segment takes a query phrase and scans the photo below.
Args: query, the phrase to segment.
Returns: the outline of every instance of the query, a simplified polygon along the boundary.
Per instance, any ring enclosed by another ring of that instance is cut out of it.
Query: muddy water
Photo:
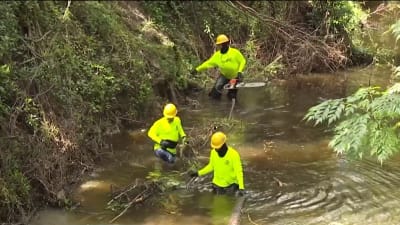
[[[351,160],[343,156],[337,156],[327,146],[330,133],[321,128],[315,128],[305,124],[301,120],[308,108],[321,101],[321,96],[306,89],[289,90],[283,85],[270,84],[265,87],[241,90],[233,114],[233,118],[242,120],[245,125],[235,132],[228,133],[229,141],[240,153],[244,164],[246,188],[249,192],[243,211],[241,224],[267,224],[271,225],[296,224],[400,224],[400,170],[399,159],[394,159],[381,166],[373,160]],[[145,177],[148,173],[157,169],[158,161],[152,154],[151,143],[147,138],[144,131],[125,131],[112,139],[115,159],[99,166],[75,192],[75,198],[81,202],[81,206],[74,210],[45,209],[39,213],[32,223],[34,225],[104,225],[116,215],[105,208],[109,197],[110,185],[127,185],[138,177]],[[235,197],[215,196],[209,192],[209,186],[205,185],[200,191],[177,190],[164,197],[167,207],[146,206],[132,209],[118,220],[115,224],[138,224],[142,225],[159,224],[226,224],[235,204]],[[231,102],[225,99],[217,103],[208,100],[204,94],[199,96],[200,107],[194,109],[190,107],[181,109],[180,114],[184,126],[192,129],[210,119],[217,117],[226,118],[230,112]],[[350,80],[349,93],[359,85],[385,85],[388,81],[387,72],[376,69],[362,70],[358,69],[344,73]],[[169,171],[175,170],[164,166],[162,170]]]

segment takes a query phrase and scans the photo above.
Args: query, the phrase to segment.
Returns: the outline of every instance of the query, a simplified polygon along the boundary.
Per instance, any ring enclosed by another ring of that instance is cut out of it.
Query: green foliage
[[[397,66],[394,70],[393,75],[394,79],[399,80],[400,78],[400,65],[398,68]]]
[[[157,34],[159,38],[155,41],[148,39],[148,30],[144,29],[139,21],[132,20],[131,13],[121,5],[131,3],[101,2],[72,2],[67,10],[67,2],[8,2],[0,5],[0,33],[0,136],[5,138],[0,142],[0,176],[1,190],[0,195],[1,221],[17,221],[20,217],[20,212],[31,209],[32,199],[40,193],[40,202],[57,205],[69,204],[68,200],[58,199],[54,194],[63,189],[66,184],[77,180],[72,175],[75,170],[81,170],[82,165],[90,164],[92,159],[105,142],[103,137],[119,127],[124,119],[131,121],[146,115],[148,106],[154,103],[148,99],[153,95],[153,82],[160,77],[183,86],[185,78],[180,77],[179,51],[166,43],[167,37],[160,32],[157,26],[151,26],[151,31]]]
[[[90,71],[87,71],[88,76],[87,79],[76,81],[76,87],[78,92],[81,96],[85,96],[85,100],[90,103],[90,110],[95,113],[100,112],[104,112],[110,109],[112,104],[116,99],[115,95],[121,90],[122,85],[121,80],[116,78],[112,72],[112,70],[103,66],[95,64],[91,64],[87,66],[86,65],[85,69],[90,69]]]
[[[308,121],[315,121],[314,125],[318,125],[324,121],[328,121],[328,125],[338,120],[342,115],[344,111],[345,107],[345,105],[343,99],[337,99],[335,100],[329,100],[325,101],[319,105],[311,108],[308,112],[305,117]]]
[[[386,91],[382,91],[376,87],[361,88],[354,94],[348,97],[341,99],[328,100],[309,109],[308,113],[303,117],[307,121],[315,121],[315,125],[321,124],[327,122],[328,126],[334,122],[338,122],[334,129],[334,136],[329,145],[332,147],[335,152],[352,156],[361,157],[367,155],[376,157],[381,163],[399,151],[398,147],[400,143],[398,127],[397,125],[400,120],[400,84],[397,83]]]
[[[396,43],[400,38],[400,20],[397,20],[396,23],[392,24],[390,27],[389,31],[395,36],[396,40]]]
[[[389,2],[382,7],[380,13],[374,13],[369,15],[363,22],[365,28],[360,32],[357,33],[353,38],[355,46],[372,55],[374,59],[374,63],[378,65],[382,64],[384,65],[389,63],[393,64],[395,58],[399,56],[398,46],[397,41],[399,37],[400,25],[399,21],[400,15],[398,8],[398,3],[394,2]]]
[[[244,43],[244,34],[249,33],[249,24],[251,20],[247,15],[238,13],[237,11],[229,7],[226,2],[217,2],[175,1],[170,2],[156,1],[142,1],[141,5],[150,16],[156,25],[171,38],[180,53],[180,62],[179,74],[188,74],[191,69],[202,61],[210,56],[214,50],[214,44],[215,38],[219,33],[224,33],[232,37],[234,47]],[[227,26],[226,21],[236,21]],[[195,53],[201,57],[194,57],[194,51],[200,51]],[[205,48],[198,48],[199,45]]]
[[[10,109],[9,101],[15,87],[15,85],[10,74],[10,66],[8,65],[4,65],[0,67],[0,119],[8,114]]]
[[[3,2],[0,6],[0,21],[2,21],[0,24],[0,66],[2,63],[6,63],[6,59],[8,61],[11,55],[11,52],[14,51],[18,43],[18,21],[12,7],[17,3],[9,2]]]
[[[280,61],[282,59],[282,55],[279,55],[278,57],[268,64],[265,60],[261,60],[258,55],[259,54],[260,44],[255,37],[253,33],[250,38],[246,43],[244,47],[243,51],[247,60],[246,73],[252,78],[264,79],[273,78],[282,73],[282,72],[285,67]]]
[[[27,125],[28,125],[35,131],[39,130],[42,116],[39,114],[41,113],[37,103],[34,102],[32,98],[28,97],[24,99],[24,103],[21,109],[26,115],[25,117],[25,121]]]
[[[28,179],[24,174],[21,165],[21,159],[16,158],[14,154],[10,154],[7,150],[3,149],[0,155],[0,164],[7,167],[7,170],[2,171],[0,179],[0,208],[2,209],[0,212],[0,218],[4,221],[6,221],[2,218],[6,218],[13,214],[17,215],[21,212],[18,211],[23,208],[29,208],[32,204],[31,185]],[[20,150],[18,145],[13,145],[14,148],[13,153]]]
[[[341,33],[346,32],[350,34],[359,29],[360,21],[366,18],[366,14],[361,8],[358,2],[350,1],[329,1],[325,2],[321,1],[311,1],[311,3],[314,7],[313,8],[313,19],[312,21],[316,22],[323,21],[327,32],[329,32],[325,34],[332,33]],[[315,27],[321,26],[321,24],[315,24]]]

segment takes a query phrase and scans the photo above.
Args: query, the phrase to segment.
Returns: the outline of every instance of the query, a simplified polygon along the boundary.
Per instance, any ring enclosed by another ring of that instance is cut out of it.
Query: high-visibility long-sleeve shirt
[[[215,149],[211,150],[209,162],[205,167],[198,171],[198,175],[202,176],[211,172],[213,172],[213,178],[212,182],[216,185],[220,187],[227,187],[230,185],[235,183],[239,185],[239,189],[244,189],[244,183],[242,166],[240,156],[238,152],[234,149],[228,146],[228,149],[224,157],[219,157],[219,156]]]
[[[235,48],[231,47],[230,46],[227,52],[223,54],[219,51],[216,51],[211,57],[196,68],[197,71],[200,72],[210,68],[218,67],[222,75],[228,79],[232,79],[237,77],[238,72],[243,72],[244,68],[245,68],[246,62],[245,58],[239,50]]]
[[[177,142],[182,138],[186,136],[182,126],[181,121],[179,117],[175,116],[172,122],[168,122],[168,121],[166,117],[164,117],[156,121],[151,127],[148,132],[148,136],[155,142],[154,146],[154,150],[159,149],[160,147],[160,142],[163,140],[169,140]],[[176,149],[174,148],[167,148],[168,151],[174,154],[176,154]]]

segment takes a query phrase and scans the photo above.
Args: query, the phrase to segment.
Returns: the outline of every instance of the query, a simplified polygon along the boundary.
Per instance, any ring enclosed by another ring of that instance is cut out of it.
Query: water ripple
[[[398,188],[400,184],[399,167],[382,167],[377,163],[369,161],[359,161],[333,160],[325,163],[293,164],[289,163],[285,167],[274,170],[270,170],[266,173],[258,173],[253,170],[252,177],[256,177],[254,186],[265,190],[261,192],[252,194],[247,202],[248,211],[254,214],[260,224],[289,224],[283,222],[290,218],[294,221],[306,220],[308,224],[327,224],[335,222],[339,224],[344,221],[355,220],[349,224],[357,224],[361,221],[389,221],[383,224],[390,224],[394,217],[398,215],[400,202],[400,192]],[[274,177],[278,177],[287,185],[281,186],[265,180],[272,181]],[[357,221],[354,216],[355,212],[361,220]]]

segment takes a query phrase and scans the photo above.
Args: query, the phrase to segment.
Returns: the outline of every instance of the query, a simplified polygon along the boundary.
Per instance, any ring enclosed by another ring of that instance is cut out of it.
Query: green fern
[[[368,120],[370,119],[369,115],[359,115],[355,114],[355,116],[341,122],[335,129],[335,136],[328,145],[333,148],[336,152],[341,154],[345,153],[351,155],[357,155],[361,158],[363,156],[363,152],[358,150],[365,146],[367,140],[368,128]]]
[[[393,75],[394,79],[400,79],[400,66],[399,66],[395,68],[394,71]]]
[[[361,110],[368,110],[370,104],[372,99],[378,96],[382,95],[382,93],[378,90],[381,88],[377,87],[367,87],[365,88],[361,88],[354,94],[346,98],[346,103],[354,106],[354,105]],[[352,113],[347,113],[348,116]]]
[[[382,96],[377,98],[370,104],[371,112],[376,118],[384,120],[385,118],[389,119],[393,119],[400,118],[400,94],[394,93],[392,94],[386,94]]]
[[[308,112],[304,118],[307,122],[314,120],[316,125],[320,124],[326,121],[330,124],[334,122],[340,118],[345,108],[345,105],[343,99],[338,99],[334,100],[328,100],[318,105],[311,108],[310,108]]]
[[[333,148],[333,150],[339,154],[344,154],[355,157],[361,158],[365,155],[376,157],[381,163],[397,153],[400,149],[400,138],[398,133],[400,117],[400,84],[396,83],[385,91],[381,91],[379,87],[373,87],[361,88],[355,93],[347,98],[328,100],[309,109],[304,118],[307,122],[314,121],[314,125],[318,125],[327,122],[328,126],[333,124],[334,122],[338,122],[334,129],[334,136],[328,145]]]
[[[391,25],[390,29],[389,29],[396,38],[396,43],[400,38],[400,20],[398,20],[395,24]]]
[[[400,142],[396,130],[393,128],[387,127],[377,126],[373,128],[375,129],[371,129],[369,140],[370,140],[370,144],[371,148],[370,153],[371,156],[376,156],[377,158],[381,163],[397,152],[398,152]]]

